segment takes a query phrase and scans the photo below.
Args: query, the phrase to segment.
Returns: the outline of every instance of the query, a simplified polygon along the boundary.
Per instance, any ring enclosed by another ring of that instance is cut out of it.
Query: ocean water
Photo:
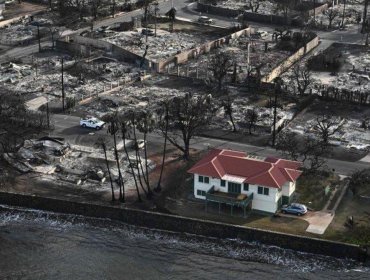
[[[0,279],[66,279],[71,280],[92,279],[370,279],[370,268],[356,261],[303,253],[239,240],[223,240],[199,236],[140,228],[109,220],[87,218],[80,216],[58,214],[47,212],[0,206]]]

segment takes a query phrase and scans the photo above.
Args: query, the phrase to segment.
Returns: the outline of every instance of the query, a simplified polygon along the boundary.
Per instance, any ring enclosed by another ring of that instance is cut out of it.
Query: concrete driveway
[[[330,224],[332,221],[334,217],[334,213],[332,213],[328,211],[309,211],[306,215],[302,216],[298,216],[286,214],[279,214],[282,216],[293,218],[301,219],[306,221],[310,224],[309,225],[306,230],[308,232],[321,235],[324,234],[327,228]]]

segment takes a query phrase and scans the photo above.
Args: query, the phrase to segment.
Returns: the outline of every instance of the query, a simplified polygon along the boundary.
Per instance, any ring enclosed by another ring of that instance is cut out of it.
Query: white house
[[[208,201],[228,204],[232,206],[239,206],[245,208],[251,204],[251,208],[257,210],[265,212],[274,213],[279,209],[281,205],[289,203],[294,192],[297,178],[301,175],[302,171],[298,170],[302,166],[301,162],[293,161],[270,157],[265,158],[261,158],[254,156],[248,156],[246,153],[237,151],[214,149],[192,167],[188,172],[194,175],[194,197]]]

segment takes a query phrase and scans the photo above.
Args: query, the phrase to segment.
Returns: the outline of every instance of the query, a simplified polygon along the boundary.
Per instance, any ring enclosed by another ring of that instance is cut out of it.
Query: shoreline
[[[67,214],[78,215],[95,218],[106,218],[126,223],[126,224],[153,229],[192,234],[213,238],[228,239],[238,239],[249,242],[256,242],[264,244],[307,253],[325,255],[343,259],[348,258],[363,262],[369,259],[369,252],[360,246],[351,244],[344,243],[277,232],[210,221],[148,211],[129,208],[122,206],[114,206],[88,202],[84,202],[41,196],[26,194],[7,192],[2,191],[0,194],[0,204],[53,212]]]

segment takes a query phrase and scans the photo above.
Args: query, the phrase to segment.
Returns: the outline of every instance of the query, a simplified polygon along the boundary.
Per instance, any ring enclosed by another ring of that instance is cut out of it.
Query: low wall
[[[71,35],[63,38],[59,43],[59,47],[63,47],[67,50],[78,50],[78,45],[81,45],[80,51],[83,52],[84,48],[89,50],[92,48],[103,50],[119,60],[136,64],[140,64],[142,57],[123,48],[111,43],[102,40],[90,38],[85,37],[77,35]],[[149,70],[152,66],[152,63],[147,59],[144,60],[144,64]],[[73,44],[69,47],[68,44]]]
[[[201,12],[206,13],[223,16],[230,17],[236,17],[242,14],[245,21],[252,21],[265,23],[272,24],[278,24],[288,25],[292,24],[292,18],[299,15],[299,12],[297,11],[290,15],[286,18],[281,15],[275,15],[273,14],[269,15],[251,12],[238,10],[236,9],[232,9],[216,6],[208,4],[202,3],[198,1],[197,6],[197,10]],[[328,4],[324,4],[319,6],[314,9],[308,10],[301,14],[305,17],[313,16],[316,12],[316,16],[317,15],[328,9]]]
[[[310,253],[328,255],[341,258],[349,258],[364,261],[367,253],[358,246],[312,238],[298,236],[251,228],[189,218],[146,211],[130,209],[122,207],[113,207],[95,204],[92,204],[28,195],[12,193],[0,192],[0,203],[15,206],[25,207],[48,211],[70,214],[82,215],[99,218],[107,218],[121,221],[125,223],[149,228],[207,236],[207,237],[239,239],[247,241],[251,241],[260,242],[264,244],[278,246],[283,248],[296,250]]]
[[[265,83],[271,82],[277,77],[281,75],[283,73],[306,54],[316,47],[319,43],[319,39],[317,35],[316,37],[309,42],[304,46],[300,48],[300,49],[290,56],[280,64],[276,67],[268,74],[264,76],[261,80],[263,82],[267,82]]]
[[[225,44],[228,44],[231,39],[235,39],[247,34],[249,35],[251,32],[251,28],[246,28],[223,37],[212,41],[207,42],[192,49],[186,50],[166,60],[162,60],[156,63],[153,63],[153,68],[158,72],[164,72],[167,66],[171,64],[176,65],[180,64],[185,63],[190,59],[196,58],[197,56],[208,53],[212,50],[221,46]]]

